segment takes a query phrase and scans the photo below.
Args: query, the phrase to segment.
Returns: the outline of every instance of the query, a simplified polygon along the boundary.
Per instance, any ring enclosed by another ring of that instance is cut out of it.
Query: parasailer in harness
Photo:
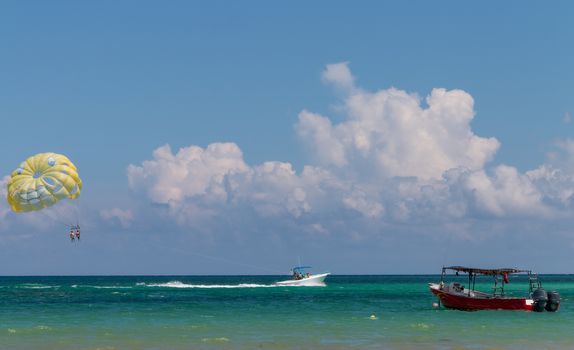
[[[74,228],[76,228],[75,235],[76,238],[79,242],[80,238],[80,226],[78,225]]]
[[[73,242],[75,239],[75,235],[74,228],[76,227],[72,226],[71,225],[70,231],[70,235],[69,233],[70,239]]]

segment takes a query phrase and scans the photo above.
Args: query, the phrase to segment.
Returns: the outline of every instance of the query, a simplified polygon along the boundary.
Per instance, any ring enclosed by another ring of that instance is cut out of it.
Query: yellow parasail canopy
[[[51,206],[64,198],[75,199],[79,197],[82,186],[82,182],[78,174],[77,168],[66,156],[54,153],[40,153],[25,160],[11,175],[7,185],[7,199],[9,204],[14,212],[26,212],[38,210]]]

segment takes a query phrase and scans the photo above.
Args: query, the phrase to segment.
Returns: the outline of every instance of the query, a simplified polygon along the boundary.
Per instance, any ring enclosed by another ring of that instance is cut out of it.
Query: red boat
[[[545,310],[551,312],[557,311],[560,304],[560,297],[557,291],[546,292],[542,287],[537,275],[528,270],[521,270],[513,268],[490,269],[472,268],[460,266],[442,267],[441,279],[439,283],[429,283],[429,287],[432,293],[438,297],[440,304],[447,308],[470,311],[483,310],[520,310],[541,312]],[[529,283],[529,292],[528,297],[515,297],[506,295],[503,288],[509,281],[509,276],[513,274],[527,274]],[[476,276],[488,276],[493,278],[494,286],[492,294],[475,290]],[[461,273],[468,273],[468,287],[458,282],[444,283],[448,271],[454,272],[457,277]]]

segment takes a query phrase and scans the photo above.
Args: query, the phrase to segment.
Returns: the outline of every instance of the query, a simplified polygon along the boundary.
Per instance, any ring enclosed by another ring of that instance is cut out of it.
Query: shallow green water
[[[88,277],[0,277],[0,349],[326,349],[574,349],[574,308],[571,304],[574,294],[574,275],[550,275],[541,277],[546,290],[558,290],[562,296],[561,310],[556,313],[531,313],[519,311],[498,311],[464,312],[433,308],[434,297],[428,292],[427,283],[438,280],[438,276],[328,276],[326,287],[274,287],[273,283],[283,278],[279,276],[223,276]],[[518,296],[528,289],[525,280],[513,278],[507,289]],[[480,284],[484,291],[490,288],[489,283]],[[369,319],[373,313],[378,319]]]

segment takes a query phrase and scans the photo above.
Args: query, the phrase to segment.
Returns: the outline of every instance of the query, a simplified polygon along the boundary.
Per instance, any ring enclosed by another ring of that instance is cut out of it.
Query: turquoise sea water
[[[432,308],[433,298],[426,284],[438,280],[438,276],[328,276],[326,287],[274,287],[273,283],[287,277],[275,276],[209,276],[51,277],[0,277],[0,349],[574,349],[574,275],[548,275],[541,276],[545,289],[557,289],[562,295],[561,310],[556,313],[531,313],[519,311],[494,311],[466,312]],[[508,291],[519,294],[527,289],[525,280],[513,278]],[[487,291],[491,284],[484,283],[483,289]]]

